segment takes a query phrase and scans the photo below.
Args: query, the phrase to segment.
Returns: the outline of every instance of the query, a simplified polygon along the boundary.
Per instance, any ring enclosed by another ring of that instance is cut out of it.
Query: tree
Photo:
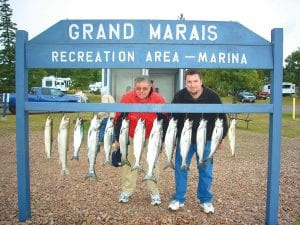
[[[17,29],[15,23],[13,23],[11,19],[12,15],[12,9],[10,8],[10,4],[8,4],[8,0],[0,0],[1,5],[0,6],[0,50],[0,83],[3,89],[2,91],[10,91],[14,90],[15,84],[15,41],[16,37],[15,33]]]
[[[300,87],[300,48],[298,47],[297,51],[294,52],[285,59],[286,65],[284,72],[284,81],[289,82],[295,83],[297,87]]]
[[[222,96],[226,96],[229,94],[235,94],[239,91],[244,90],[255,92],[260,91],[263,85],[263,82],[258,71],[256,70],[217,70],[203,70],[203,75],[204,85],[213,89],[218,92]]]

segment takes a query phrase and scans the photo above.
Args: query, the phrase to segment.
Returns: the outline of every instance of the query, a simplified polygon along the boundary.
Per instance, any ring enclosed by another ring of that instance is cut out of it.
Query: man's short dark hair
[[[185,71],[185,78],[186,80],[186,76],[189,75],[193,75],[197,74],[201,80],[201,72],[198,70],[193,69],[189,69]]]

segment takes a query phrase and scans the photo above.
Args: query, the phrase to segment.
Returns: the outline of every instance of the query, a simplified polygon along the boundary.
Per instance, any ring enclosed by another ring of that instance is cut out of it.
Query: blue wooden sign
[[[281,93],[282,75],[283,30],[281,28],[273,29],[271,35],[271,42],[267,41],[237,22],[148,20],[62,20],[28,42],[28,33],[24,31],[17,31],[16,56],[16,88],[17,102],[16,121],[18,125],[16,129],[16,136],[19,220],[24,221],[31,218],[30,195],[28,111],[61,111],[72,108],[73,112],[112,112],[116,111],[123,112],[139,111],[144,112],[176,112],[249,113],[270,113],[268,176],[266,206],[266,224],[277,224],[278,212],[278,197],[279,193],[282,99]],[[271,93],[270,104],[253,104],[249,105],[233,104],[201,104],[201,106],[185,104],[150,104],[104,104],[88,103],[84,104],[68,103],[38,103],[28,102],[27,96],[28,82],[28,68],[209,68],[232,69],[271,69]]]
[[[106,20],[102,21],[96,20],[79,21],[75,20],[63,20],[28,42],[26,46],[27,62],[27,68],[34,68],[40,67],[51,68],[148,68],[184,68],[188,65],[194,68],[204,68],[273,69],[272,44],[236,22],[218,22],[196,21],[140,20]]]

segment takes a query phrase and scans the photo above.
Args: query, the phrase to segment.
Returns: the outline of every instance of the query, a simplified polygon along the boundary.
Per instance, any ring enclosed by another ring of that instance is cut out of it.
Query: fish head
[[[106,127],[107,129],[110,128],[114,127],[113,120],[109,118],[107,121]]]
[[[70,120],[71,119],[65,116],[64,115],[61,121],[60,128],[69,128]]]
[[[129,127],[129,120],[125,118],[122,120],[122,127],[127,128]]]
[[[83,119],[81,117],[77,117],[75,127],[81,126],[83,123]]]
[[[231,123],[233,126],[237,126],[236,125],[238,121],[236,119],[232,119]]]
[[[207,120],[203,119],[201,119],[201,121],[199,123],[199,127],[204,128],[207,126]]]
[[[50,117],[52,116],[48,116],[46,120],[46,126],[48,126],[52,125],[53,121],[54,120]]]
[[[99,119],[98,119],[97,115],[94,115],[94,116],[90,123],[90,128],[94,130],[100,129],[99,128],[101,124],[101,120]]]
[[[169,125],[168,126],[173,129],[177,128],[177,120],[174,119],[174,117],[172,117],[169,122]]]
[[[216,124],[215,125],[219,127],[223,126],[223,119],[219,119],[219,117],[216,121]]]

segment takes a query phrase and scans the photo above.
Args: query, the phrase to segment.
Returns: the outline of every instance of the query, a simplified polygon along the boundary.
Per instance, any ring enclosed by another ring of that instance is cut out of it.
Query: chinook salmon
[[[211,160],[214,154],[218,148],[220,143],[222,139],[223,133],[223,120],[218,118],[217,119],[215,122],[215,126],[212,133],[211,142],[210,153],[207,159],[205,160]]]
[[[206,139],[206,138],[207,120],[203,119],[202,118],[197,129],[196,137],[197,151],[198,159],[199,157],[198,163],[198,167],[203,165],[204,149],[205,149]]]
[[[49,116],[48,116],[45,123],[44,134],[44,138],[45,150],[47,159],[50,159],[51,157],[52,150],[53,132],[53,119]]]
[[[235,133],[236,129],[237,121],[236,119],[232,119],[230,125],[228,132],[228,136],[229,142],[230,147],[232,156],[235,156]]]
[[[120,131],[119,140],[121,156],[121,164],[122,166],[126,164],[127,165],[130,167],[131,167],[131,165],[127,158],[128,154],[129,136],[129,123],[130,121],[125,118],[122,121],[122,125]]]
[[[113,120],[109,118],[108,118],[105,130],[104,137],[104,145],[105,159],[104,164],[111,164],[111,153],[113,144],[114,134],[114,127]]]
[[[131,170],[133,171],[136,170],[144,171],[140,163],[142,153],[145,141],[145,121],[140,118],[136,126],[133,139],[133,152],[135,159],[135,163]]]
[[[174,165],[172,159],[173,159],[173,155],[176,143],[177,131],[177,120],[176,120],[172,117],[170,121],[169,122],[165,137],[164,146],[165,154],[167,158],[167,161],[165,166],[164,169],[170,168],[174,169]]]
[[[79,160],[79,152],[83,139],[83,119],[81,117],[77,117],[76,120],[73,135],[73,155],[71,159],[72,160]]]
[[[97,179],[97,177],[94,170],[94,166],[96,161],[96,157],[98,152],[99,143],[98,145],[99,139],[99,135],[101,120],[97,118],[97,115],[94,115],[93,119],[91,120],[90,125],[88,132],[87,141],[88,153],[88,157],[89,167],[88,172],[86,176],[86,179],[90,178]]]
[[[162,143],[163,127],[162,129],[163,120],[158,121],[156,117],[153,123],[153,127],[152,127],[148,142],[147,156],[146,159],[148,166],[148,170],[146,174],[143,179],[143,181],[146,180],[151,180],[157,184],[157,180],[153,173],[154,168],[158,158],[160,152],[161,152]]]
[[[58,133],[58,145],[59,159],[61,166],[61,175],[64,176],[69,175],[69,172],[67,166],[67,160],[68,142],[68,134],[70,123],[70,119],[68,118],[64,115],[61,120]]]
[[[192,129],[193,121],[191,121],[188,119],[185,120],[180,139],[180,154],[182,158],[182,162],[181,167],[182,170],[187,170],[188,168],[187,162],[186,161],[187,157],[191,144]]]

